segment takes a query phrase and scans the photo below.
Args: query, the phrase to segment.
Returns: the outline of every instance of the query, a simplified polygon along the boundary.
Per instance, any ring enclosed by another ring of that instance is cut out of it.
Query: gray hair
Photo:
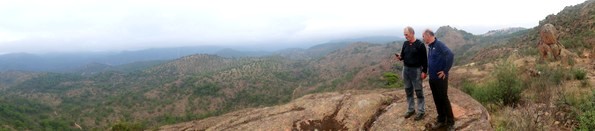
[[[424,34],[426,34],[430,36],[435,36],[434,32],[432,30],[428,29],[427,28],[424,32]]]
[[[415,33],[414,29],[410,26],[408,26],[404,29],[406,30],[412,34],[416,34]]]

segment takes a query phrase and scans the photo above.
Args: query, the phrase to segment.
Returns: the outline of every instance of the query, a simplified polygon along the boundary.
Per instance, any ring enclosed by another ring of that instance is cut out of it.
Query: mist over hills
[[[266,56],[274,54],[287,54],[285,49],[274,51],[268,51],[264,50],[266,47],[261,48],[263,50],[245,49],[232,47],[218,46],[195,46],[191,47],[159,48],[146,49],[135,51],[107,52],[54,53],[40,54],[19,53],[15,53],[0,55],[0,71],[16,70],[27,71],[71,72],[76,71],[91,66],[99,64],[107,66],[116,66],[138,62],[152,63],[148,61],[156,61],[171,60],[185,56],[195,54],[213,54],[225,57],[257,57]],[[381,36],[374,36],[372,37],[367,37],[339,40],[335,40],[330,42],[312,46],[308,50],[327,50],[325,51],[313,51],[318,53],[313,54],[313,56],[320,56],[330,52],[332,50],[342,47],[353,42],[360,42],[383,43],[403,39],[399,37]],[[299,57],[295,54],[291,54],[295,57]]]
[[[33,71],[65,72],[69,72],[73,71],[72,69],[82,68],[88,64],[96,63],[114,66],[136,62],[160,60],[169,60],[192,54],[201,53],[213,53],[217,50],[221,49],[221,47],[209,46],[200,46],[198,47],[188,47],[170,48],[150,49],[135,51],[111,52],[101,52],[95,53],[91,52],[87,53],[57,53],[39,54],[17,53],[0,55],[0,71],[12,70]]]

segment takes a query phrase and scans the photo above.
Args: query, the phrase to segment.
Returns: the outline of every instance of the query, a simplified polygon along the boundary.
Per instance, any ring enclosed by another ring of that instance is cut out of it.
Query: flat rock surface
[[[413,117],[406,119],[402,116],[407,110],[407,106],[405,92],[403,89],[387,90],[354,90],[306,95],[291,102],[283,105],[252,109],[246,109],[214,117],[182,123],[160,127],[159,130],[182,130],[186,131],[203,130],[376,130],[380,131],[393,130],[427,130],[436,119],[437,114],[431,92],[428,86],[424,86],[424,93],[426,100],[426,117],[422,120],[414,122]],[[454,88],[448,88],[449,96],[455,118],[455,126],[457,130],[493,130],[489,122],[489,115],[486,109],[479,103],[466,94]]]

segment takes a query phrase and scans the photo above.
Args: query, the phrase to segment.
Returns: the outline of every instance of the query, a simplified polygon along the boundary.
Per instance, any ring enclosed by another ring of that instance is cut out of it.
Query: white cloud
[[[459,0],[446,1],[438,0],[402,1],[388,0],[282,0],[219,0],[215,1],[201,0],[196,1],[126,0],[92,0],[88,1],[72,0],[54,0],[50,1],[38,0],[0,0],[0,52],[41,51],[68,51],[137,49],[155,47],[209,44],[256,43],[279,42],[297,43],[307,41],[320,41],[357,35],[401,35],[402,27],[410,25],[419,30],[426,28],[436,28],[443,25],[449,25],[478,34],[490,30],[509,27],[533,27],[546,16],[560,11],[566,6],[578,4],[585,0],[505,0],[493,1]],[[31,49],[31,45],[37,45],[38,49]]]

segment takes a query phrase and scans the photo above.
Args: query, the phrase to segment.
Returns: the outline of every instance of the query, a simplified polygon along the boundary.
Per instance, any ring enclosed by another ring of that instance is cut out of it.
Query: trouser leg
[[[454,125],[454,117],[451,104],[448,95],[448,77],[443,80],[441,80],[442,85],[443,89],[442,94],[444,108],[444,112],[446,116],[446,118],[445,122],[450,125]]]
[[[432,94],[436,108],[436,111],[438,115],[437,117],[437,121],[440,122],[445,122],[445,116],[443,113],[442,108],[443,110],[441,99],[441,94],[439,82],[438,80],[430,80],[429,82],[432,93]]]
[[[411,79],[413,80],[412,82],[415,92],[417,100],[417,108],[418,112],[423,113],[425,113],[425,98],[423,92],[422,82],[421,77],[421,68],[416,68],[415,73],[414,75],[411,75],[415,77]]]
[[[413,83],[411,83],[411,79],[410,74],[409,68],[405,67],[404,68],[402,76],[404,76],[403,77],[406,94],[408,106],[408,112],[413,112],[415,111],[414,106],[415,106],[413,93],[414,93]]]

